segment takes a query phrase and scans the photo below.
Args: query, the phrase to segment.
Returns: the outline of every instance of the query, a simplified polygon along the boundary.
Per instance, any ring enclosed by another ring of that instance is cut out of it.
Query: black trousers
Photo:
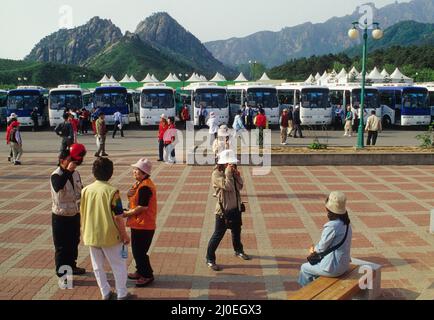
[[[206,259],[208,263],[209,262],[216,263],[216,257],[215,253],[218,247],[226,232],[227,228],[224,219],[220,215],[216,215],[215,230],[210,240],[209,240]],[[233,246],[235,253],[244,253],[242,242],[241,244],[241,223],[239,226],[231,229]]]
[[[119,129],[118,126],[120,123],[121,122],[116,121],[114,125],[114,128],[112,137],[114,138],[118,130],[120,130],[121,136],[122,137],[124,137],[123,128],[122,126],[122,129]]]
[[[206,117],[201,115],[199,117],[199,125],[201,128],[205,126],[206,124],[205,119],[206,121]]]
[[[135,260],[137,273],[146,278],[150,278],[153,277],[153,270],[151,266],[149,257],[147,253],[151,245],[155,231],[153,230],[145,230],[131,229],[131,243],[133,256]]]
[[[62,138],[61,146],[60,148],[60,152],[65,151],[69,148],[68,147],[72,145],[73,144],[73,140],[66,138]]]
[[[367,142],[366,144],[369,145],[367,146],[371,145],[371,141],[372,141],[372,145],[376,145],[376,141],[378,136],[378,131],[368,131]]]
[[[303,137],[301,125],[299,124],[294,124],[294,137],[297,137],[297,133],[298,131],[299,135],[301,139]]]
[[[165,147],[164,140],[160,139],[162,140],[159,140],[159,160],[163,161],[164,155],[164,149]]]
[[[71,217],[69,216],[60,216],[52,213],[52,231],[55,250],[55,261],[56,273],[59,277],[62,276],[58,271],[61,266],[69,266],[75,269],[78,256],[78,248],[80,241],[80,214]]]

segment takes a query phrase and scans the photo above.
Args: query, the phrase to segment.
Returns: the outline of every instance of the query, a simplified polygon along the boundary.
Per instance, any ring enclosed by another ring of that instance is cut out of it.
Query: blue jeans
[[[207,255],[206,259],[208,263],[209,262],[216,263],[216,257],[215,253],[220,243],[224,236],[227,229],[224,219],[217,215],[216,214],[215,230],[209,242],[207,251]],[[232,240],[233,246],[235,253],[243,253],[243,246],[241,242],[241,225],[231,230],[232,234]]]
[[[299,279],[298,282],[301,286],[305,286],[316,279],[320,276],[331,277],[337,277],[341,275],[342,274],[333,274],[325,271],[321,269],[321,264],[312,265],[308,262],[302,265],[300,269]]]

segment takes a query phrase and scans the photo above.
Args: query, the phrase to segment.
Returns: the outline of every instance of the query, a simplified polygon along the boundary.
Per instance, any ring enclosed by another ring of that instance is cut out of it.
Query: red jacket
[[[12,125],[16,120],[12,122],[7,126],[6,133],[6,140],[7,144],[10,144],[10,134],[13,126]]]
[[[168,128],[167,124],[166,124],[161,121],[159,125],[159,131],[158,138],[159,140],[163,140],[164,134],[167,130]]]
[[[265,115],[259,114],[256,117],[256,127],[257,127],[260,128],[258,127],[266,128],[266,126],[267,120]]]
[[[187,109],[186,107],[182,109],[181,114],[181,118],[183,121],[187,121],[190,120],[189,112],[188,107]]]
[[[79,120],[74,118],[75,119],[71,119],[70,122],[73,129],[74,133],[78,132],[78,130]]]
[[[171,144],[175,139],[175,132],[176,128],[174,124],[170,124],[167,129],[168,130],[170,129],[171,131],[167,133],[164,137],[164,144]]]

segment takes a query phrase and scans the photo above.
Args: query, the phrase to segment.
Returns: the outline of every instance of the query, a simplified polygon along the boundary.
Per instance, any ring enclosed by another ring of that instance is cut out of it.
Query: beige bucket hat
[[[344,193],[339,191],[335,191],[331,192],[325,205],[327,209],[333,213],[341,215],[346,213],[347,212],[346,205],[346,197]]]
[[[152,168],[152,164],[148,159],[144,158],[141,159],[137,161],[139,162],[131,165],[132,167],[137,168],[143,172],[149,175],[151,175]]]

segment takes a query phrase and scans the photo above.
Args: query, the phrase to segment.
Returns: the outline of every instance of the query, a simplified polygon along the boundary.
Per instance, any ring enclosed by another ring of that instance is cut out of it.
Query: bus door
[[[395,108],[395,124],[401,124],[401,119],[402,103],[402,95],[401,91],[395,91],[394,100]]]

